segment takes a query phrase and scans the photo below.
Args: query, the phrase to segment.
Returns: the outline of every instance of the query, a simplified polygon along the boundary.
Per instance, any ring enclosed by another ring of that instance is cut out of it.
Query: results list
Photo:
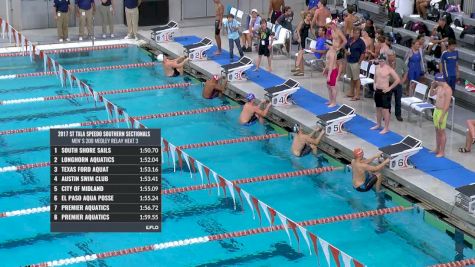
[[[51,166],[50,170],[51,178],[51,232],[161,232],[161,138],[159,129],[51,129],[50,134],[51,156]]]

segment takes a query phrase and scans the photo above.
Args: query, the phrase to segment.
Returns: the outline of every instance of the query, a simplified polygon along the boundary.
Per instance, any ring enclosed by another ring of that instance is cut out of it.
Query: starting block
[[[409,163],[409,157],[417,153],[422,149],[422,145],[421,141],[409,135],[399,142],[385,147],[384,147],[378,149],[383,153],[383,159],[389,158],[390,160],[389,165],[390,169],[394,170],[405,169],[412,167]]]
[[[184,46],[185,50],[184,52],[187,57],[191,60],[207,60],[207,58],[206,51],[210,49],[212,46],[212,42],[209,38],[205,38],[200,41],[200,42]]]
[[[455,190],[459,192],[456,197],[455,200],[455,205],[470,213],[475,216],[475,184],[471,184],[469,185],[468,185],[456,188]]]
[[[252,59],[248,57],[242,57],[239,61],[234,63],[223,65],[221,67],[222,69],[221,73],[223,77],[226,77],[229,82],[240,81],[247,79],[246,75],[244,72],[250,69],[253,65]]]
[[[159,43],[172,41],[174,36],[179,28],[178,29],[178,25],[175,21],[171,21],[166,24],[167,25],[162,25],[152,29],[151,38],[152,39]]]
[[[346,105],[342,105],[335,111],[316,116],[319,120],[317,123],[321,125],[321,126],[325,128],[325,133],[328,135],[340,134],[345,132],[343,129],[344,123],[349,121],[356,116],[355,111],[352,107]]]
[[[300,83],[292,79],[288,79],[282,84],[278,85],[268,88],[265,89],[266,92],[265,96],[272,104],[272,106],[285,106],[293,104],[290,100],[292,94],[296,92],[300,87]]]

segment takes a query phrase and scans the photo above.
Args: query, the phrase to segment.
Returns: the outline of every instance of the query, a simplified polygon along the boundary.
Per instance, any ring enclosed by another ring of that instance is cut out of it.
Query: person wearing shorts
[[[374,99],[376,107],[376,118],[377,122],[375,126],[372,127],[371,130],[376,130],[381,129],[383,117],[384,119],[384,128],[380,132],[380,134],[385,134],[389,132],[390,112],[391,105],[392,91],[400,82],[400,78],[394,69],[388,64],[386,62],[387,59],[385,54],[380,54],[378,61],[373,64],[377,64],[374,77],[374,85],[375,89]],[[392,82],[390,82],[390,78]]]
[[[347,62],[346,72],[347,78],[351,79],[351,86],[350,91],[347,95],[347,97],[350,97],[352,101],[356,101],[360,99],[360,68],[361,62],[365,56],[366,46],[364,42],[361,38],[361,30],[358,28],[354,28],[352,32],[352,38],[348,42],[346,46],[347,52],[346,51],[347,58]]]
[[[436,100],[435,107],[433,115],[433,120],[435,128],[436,134],[436,149],[432,152],[436,153],[436,157],[444,157],[445,153],[446,137],[446,133],[445,131],[448,113],[449,108],[452,100],[452,90],[447,83],[443,74],[441,73],[437,73],[434,78],[434,81],[431,86],[429,94],[431,96],[436,96]]]
[[[387,158],[377,166],[370,165],[372,162],[381,157],[381,154],[376,155],[368,159],[364,159],[364,151],[360,148],[355,148],[353,151],[354,158],[351,162],[352,176],[352,181],[353,187],[356,191],[361,192],[366,192],[373,188],[376,184],[376,191],[379,192],[381,188],[382,181],[382,177],[380,172],[391,159]]]
[[[456,46],[456,40],[452,39],[449,39],[448,44],[448,49],[442,52],[441,59],[439,66],[439,70],[441,70],[445,77],[446,81],[454,92],[456,85],[457,78],[459,71],[459,67],[457,62],[458,60],[458,51],[455,50]]]
[[[271,63],[270,50],[272,46],[274,34],[271,30],[267,28],[267,22],[264,18],[263,20],[261,20],[260,28],[258,32],[259,39],[258,52],[258,58],[256,63],[256,67],[254,71],[257,71],[259,68],[261,60],[263,55],[267,57],[268,59],[268,71],[272,73]]]

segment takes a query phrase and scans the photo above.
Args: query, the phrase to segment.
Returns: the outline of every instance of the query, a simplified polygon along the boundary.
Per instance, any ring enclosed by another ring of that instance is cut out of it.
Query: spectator
[[[380,54],[385,54],[391,49],[388,45],[386,41],[386,36],[382,35],[378,35],[377,39],[377,43],[375,45],[375,51],[373,55],[374,58],[378,58]]]
[[[401,100],[403,91],[403,87],[402,85],[406,82],[407,78],[408,70],[407,66],[402,59],[396,57],[396,53],[392,50],[387,52],[388,58],[388,64],[391,68],[395,70],[401,81],[396,85],[392,91],[394,95],[395,101],[395,115],[398,121],[403,121],[401,114]],[[390,83],[394,83],[394,79],[390,76]]]
[[[440,45],[441,52],[445,51],[447,48],[448,40],[451,39],[456,39],[455,34],[453,30],[447,23],[446,17],[442,16],[439,20],[437,26],[433,28],[431,42],[434,45]]]
[[[312,20],[311,25],[312,32],[316,32],[314,30],[314,25],[316,25],[318,30],[318,27],[324,27],[328,18],[332,19],[331,18],[331,14],[329,10],[326,6],[327,4],[327,0],[321,0],[318,4],[318,8],[316,9]]]
[[[305,19],[298,24],[296,31],[296,39],[299,41],[300,49],[299,51],[303,51],[304,48],[305,50],[306,39],[309,35],[309,31],[311,27],[312,16],[312,12],[307,12],[309,13],[306,13]]]
[[[430,89],[429,95],[432,96],[436,95],[436,100],[435,107],[433,115],[433,120],[435,128],[436,134],[436,149],[432,152],[436,153],[436,157],[444,157],[445,153],[446,137],[446,133],[445,131],[449,108],[451,103],[452,91],[450,87],[446,82],[442,73],[437,73]]]
[[[376,125],[371,128],[371,130],[379,130],[382,126],[382,121],[384,118],[384,128],[378,133],[385,134],[389,132],[390,115],[390,111],[392,95],[392,90],[400,83],[400,79],[394,69],[389,66],[386,62],[387,59],[385,54],[381,54],[378,58],[378,63],[379,63],[376,67],[374,82],[375,90],[374,98],[377,111],[376,113],[377,121]],[[390,82],[389,77],[393,77],[393,83]]]
[[[354,13],[354,7],[351,5],[349,5],[347,9],[348,14],[347,15],[344,20],[344,28],[343,32],[347,35],[349,36],[353,32],[353,28],[354,24],[358,19],[353,13]]]
[[[138,8],[143,0],[124,0],[125,13],[126,17],[127,24],[128,30],[128,35],[124,38],[127,39],[135,38],[135,40],[139,40],[137,34],[138,30],[139,12]]]
[[[284,28],[292,32],[293,30],[293,28],[292,23],[294,14],[290,6],[286,6],[284,9],[284,13],[276,20],[275,24],[280,25]]]
[[[322,27],[318,29],[317,35],[318,37],[316,41],[316,46],[315,48],[309,47],[310,51],[314,54],[317,59],[320,59],[326,54],[327,50],[326,45],[325,47],[326,40],[325,36],[326,30],[324,27]],[[300,50],[296,59],[295,64],[295,68],[290,71],[295,72],[293,76],[304,76],[304,63],[303,56],[305,52],[304,50]]]
[[[427,19],[427,9],[431,1],[429,0],[416,0],[416,10],[417,12],[422,18]]]
[[[448,50],[444,51],[441,56],[441,61],[439,64],[439,68],[442,72],[446,81],[452,89],[453,93],[455,90],[456,82],[459,75],[458,55],[458,51],[455,50],[456,46],[456,39],[449,39],[448,44]]]
[[[84,37],[86,24],[87,26],[88,36],[91,36],[91,38],[94,38],[93,33],[93,18],[95,11],[95,5],[94,0],[77,0],[75,1],[76,5],[76,14],[78,18],[79,16],[79,41],[82,41]]]
[[[69,14],[70,6],[70,0],[54,0],[54,17],[57,23],[57,30],[59,41],[59,42],[63,42],[64,40],[69,41],[70,41],[68,34]]]
[[[309,0],[307,1],[306,2],[306,8],[302,11],[301,12],[301,18],[304,19],[306,15],[306,12],[311,12],[313,14],[318,6],[319,0]]]
[[[280,25],[284,28],[288,30],[292,33],[293,33],[293,28],[292,23],[294,14],[290,6],[286,6],[284,9],[284,13],[276,20],[276,25]],[[289,39],[286,39],[285,46],[287,53],[291,52],[290,51],[290,44]]]
[[[261,60],[263,55],[267,57],[268,61],[268,71],[272,73],[271,60],[270,51],[272,47],[274,33],[269,29],[267,27],[267,22],[264,18],[263,20],[261,20],[260,28],[258,32],[259,39],[258,52],[258,59],[257,59],[255,71],[259,70]]]
[[[467,120],[467,128],[468,126],[466,133],[466,142],[465,147],[461,147],[458,149],[460,153],[466,153],[471,152],[472,145],[475,144],[475,120]]]
[[[363,30],[362,33],[362,38],[365,44],[366,48],[364,60],[370,60],[374,58],[373,55],[375,54],[374,51],[374,40],[371,38],[366,30]]]
[[[234,60],[234,45],[235,43],[241,58],[242,57],[245,56],[241,47],[240,40],[239,29],[241,24],[236,20],[234,20],[234,15],[230,14],[226,17],[228,18],[226,22],[225,22],[223,26],[226,27],[228,33],[229,45],[230,58],[231,62]]]
[[[364,29],[368,34],[370,38],[375,39],[375,30],[374,23],[372,19],[367,19],[365,23],[365,25]]]
[[[347,53],[346,51],[347,59],[348,63],[346,69],[346,74],[349,79],[351,79],[351,87],[347,97],[351,97],[351,101],[356,101],[360,99],[360,68],[361,62],[365,55],[366,47],[364,41],[360,38],[361,34],[361,30],[358,28],[354,28],[352,37],[346,45]]]
[[[274,24],[278,17],[279,18],[283,13],[283,9],[284,11],[285,4],[284,0],[270,0],[269,3],[269,11],[268,18],[270,18],[271,23]]]
[[[257,10],[258,9],[253,9],[252,8],[250,18],[249,16],[248,30],[244,31],[243,32],[241,43],[243,44],[243,51],[246,52],[252,52],[252,37],[256,35],[260,27],[261,18]]]
[[[109,33],[111,38],[114,38],[114,27],[113,16],[115,15],[115,11],[114,7],[113,2],[112,0],[101,0],[101,4],[99,7],[99,13],[101,14],[102,22],[102,33],[103,33],[102,37],[104,38],[108,37],[106,36],[107,30],[107,25],[109,28]]]
[[[417,40],[413,40],[412,39],[411,48],[406,54],[405,58],[405,62],[408,67],[408,80],[410,86],[410,81],[419,81],[424,72],[424,65],[423,54],[421,54],[419,43]],[[411,86],[410,87],[409,85],[407,90],[409,95],[413,94]]]

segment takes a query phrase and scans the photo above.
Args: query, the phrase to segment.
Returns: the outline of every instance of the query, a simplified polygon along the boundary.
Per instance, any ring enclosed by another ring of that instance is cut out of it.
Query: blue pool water
[[[163,196],[163,233],[143,234],[117,233],[49,233],[49,215],[45,213],[0,219],[0,248],[1,266],[17,266],[126,248],[259,227],[259,218],[253,219],[248,205],[238,202],[238,210],[234,210],[232,199],[218,196],[215,189]],[[460,259],[460,252],[455,251],[456,244],[451,237],[424,223],[420,212],[409,211],[386,216],[308,227],[307,229],[368,266],[423,266]],[[298,248],[294,237],[290,246],[285,231],[277,232],[112,258],[90,263],[90,266],[314,266],[318,261],[314,254],[310,256],[303,240]],[[352,189],[349,174],[341,171],[287,180],[242,185],[242,188],[293,220],[299,221],[397,205],[373,193],[360,194]],[[291,156],[289,149],[291,141],[285,137],[270,140],[188,150],[189,154],[229,180],[315,167],[319,164],[328,165],[340,165],[334,161],[320,162],[313,156],[298,158]],[[268,124],[242,128],[237,122],[240,108],[229,111],[142,121],[148,128],[161,128],[164,138],[176,145],[247,136],[275,133],[275,128]],[[108,119],[102,104],[97,105],[84,99],[73,99],[18,105],[0,106],[0,130],[14,129]],[[201,85],[195,79],[193,87],[106,96],[114,103],[124,108],[132,116],[225,105],[237,105],[225,99],[205,100],[201,98]],[[1,173],[0,212],[49,205],[49,167],[10,173]],[[181,82],[183,78],[164,78],[160,66],[134,69],[81,73],[76,76],[99,91]],[[0,167],[49,161],[49,131],[0,136]],[[145,62],[152,60],[143,49],[132,48],[58,55],[53,56],[68,69]],[[72,91],[68,88],[62,88],[56,77],[38,77],[0,81],[0,100],[66,94]],[[0,58],[0,75],[41,71],[42,63],[31,63],[23,58]],[[188,173],[181,171],[173,172],[172,165],[164,164],[163,169],[163,189],[202,183],[197,174],[192,180]],[[465,257],[475,257],[475,251],[465,248],[461,251]],[[319,262],[325,266],[325,258],[320,250]],[[22,68],[7,68],[23,63]],[[264,215],[262,226],[268,225]],[[115,127],[113,124],[99,127]]]

